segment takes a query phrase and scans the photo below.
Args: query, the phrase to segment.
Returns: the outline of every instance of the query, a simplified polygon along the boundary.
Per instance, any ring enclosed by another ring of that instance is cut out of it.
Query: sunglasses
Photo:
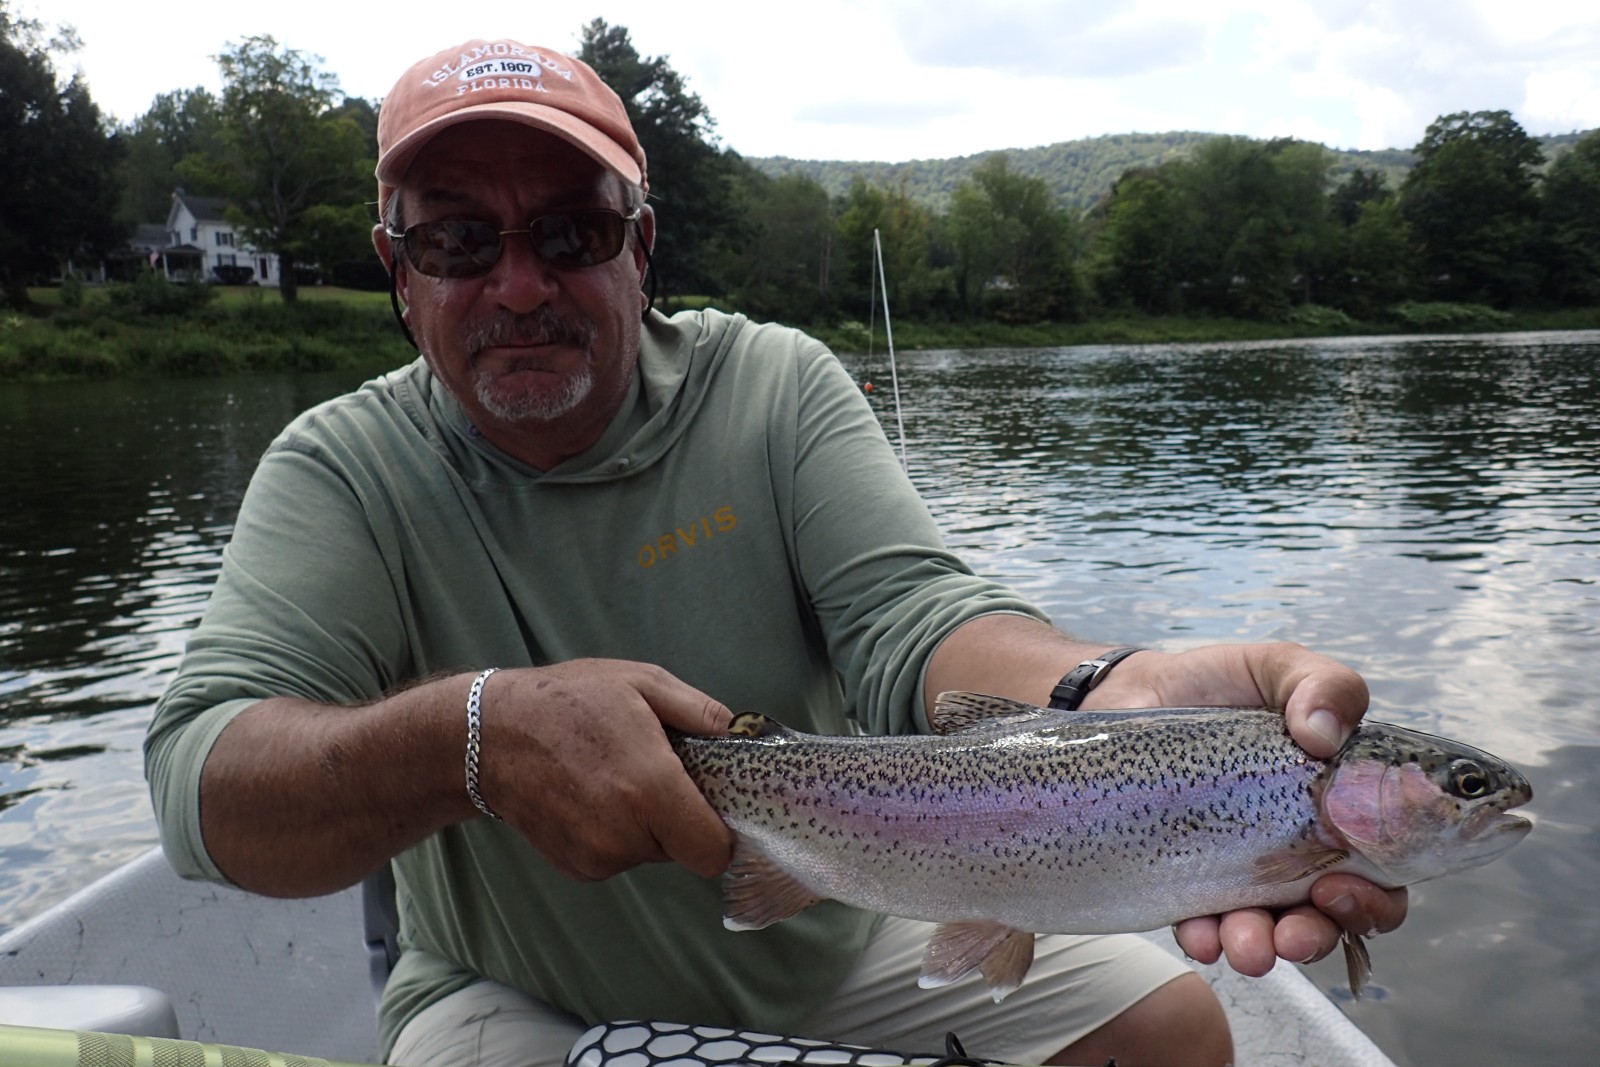
[[[420,223],[388,236],[396,241],[413,267],[425,276],[455,279],[477,277],[490,272],[503,254],[505,236],[527,233],[537,254],[548,266],[561,270],[574,270],[601,264],[616,258],[624,247],[628,223],[637,221],[643,212],[638,208],[626,216],[614,209],[598,208],[549,214],[532,220],[524,229],[499,230],[494,223],[478,220],[449,220]]]

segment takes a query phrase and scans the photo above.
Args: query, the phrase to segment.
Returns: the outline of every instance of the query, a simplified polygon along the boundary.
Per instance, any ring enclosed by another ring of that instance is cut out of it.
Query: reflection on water
[[[0,687],[0,927],[14,924],[153,845],[156,837],[142,773],[141,744],[151,705],[174,670],[188,632],[203,608],[249,474],[270,438],[299,410],[354,383],[325,378],[256,378],[230,381],[0,385]]]
[[[1050,352],[916,353],[899,360],[913,476],[951,542],[980,570],[1017,585],[1069,629],[1110,640],[1175,648],[1220,640],[1296,639],[1358,666],[1371,682],[1376,716],[1479,744],[1519,764],[1534,782],[1537,831],[1500,862],[1416,889],[1407,926],[1374,944],[1376,996],[1345,1008],[1403,1065],[1486,1062],[1561,1065],[1600,1043],[1600,921],[1588,893],[1600,879],[1600,680],[1600,333],[1509,337],[1087,348]],[[265,443],[294,412],[353,383],[321,379],[268,378],[229,382],[0,386],[0,795],[0,926],[17,921],[154,843],[138,755],[148,714],[201,607],[248,474]],[[1312,976],[1338,996],[1343,964],[1313,966]],[[850,362],[862,379],[889,380],[882,359]],[[871,394],[893,434],[888,389]]]

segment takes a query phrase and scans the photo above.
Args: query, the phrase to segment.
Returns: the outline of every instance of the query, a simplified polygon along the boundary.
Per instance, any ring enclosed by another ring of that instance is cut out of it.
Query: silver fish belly
[[[1369,722],[1333,761],[1312,760],[1288,737],[1281,714],[1249,708],[1160,709],[1110,713],[1063,713],[973,694],[943,694],[933,719],[943,735],[832,738],[793,732],[759,716],[740,716],[735,737],[674,739],[687,771],[739,838],[725,888],[725,924],[734,929],[760,928],[822,899],[940,924],[924,964],[923,985],[940,984],[981,968],[998,998],[1019,983],[1031,960],[1032,934],[1133,932],[1240,907],[1297,904],[1319,876],[1340,869],[1392,886],[1488,860],[1526,832],[1526,822],[1498,813],[1530,796],[1526,781],[1486,753],[1394,727]],[[1424,757],[1484,767],[1482,788],[1497,795],[1469,800],[1506,824],[1483,827],[1474,857],[1436,871],[1403,870],[1378,843],[1356,848],[1324,810],[1330,794],[1349,823],[1367,826],[1365,800],[1394,782],[1411,783],[1408,804],[1427,792],[1431,779],[1412,762]],[[1372,772],[1338,786],[1343,758]]]

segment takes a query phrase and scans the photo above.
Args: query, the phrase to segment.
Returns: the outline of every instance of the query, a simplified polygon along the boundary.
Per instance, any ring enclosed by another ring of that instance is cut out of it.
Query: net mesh
[[[944,1054],[906,1053],[814,1039],[686,1024],[632,1020],[600,1024],[583,1033],[567,1056],[567,1067],[735,1067],[739,1065],[801,1065],[807,1067],[907,1067],[911,1065],[987,1067],[996,1061],[967,1058],[954,1034],[948,1036]]]

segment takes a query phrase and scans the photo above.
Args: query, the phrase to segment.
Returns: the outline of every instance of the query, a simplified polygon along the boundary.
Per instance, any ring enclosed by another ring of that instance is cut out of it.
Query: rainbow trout
[[[1032,962],[1034,934],[1134,932],[1238,908],[1300,904],[1317,877],[1347,871],[1391,889],[1488,863],[1522,838],[1532,824],[1506,811],[1532,799],[1528,780],[1491,754],[1448,740],[1368,719],[1331,760],[1312,759],[1289,738],[1282,715],[1262,708],[1173,708],[1118,712],[1058,712],[985,695],[945,693],[934,708],[935,735],[832,737],[797,733],[759,715],[739,715],[730,737],[674,737],[674,745],[690,776],[738,837],[725,885],[724,925],[734,930],[761,929],[827,897],[861,908],[940,924],[925,951],[920,985],[938,987],[979,969],[997,1001],[1019,985]],[[1358,995],[1371,968],[1360,937],[1345,936],[1352,990]]]

